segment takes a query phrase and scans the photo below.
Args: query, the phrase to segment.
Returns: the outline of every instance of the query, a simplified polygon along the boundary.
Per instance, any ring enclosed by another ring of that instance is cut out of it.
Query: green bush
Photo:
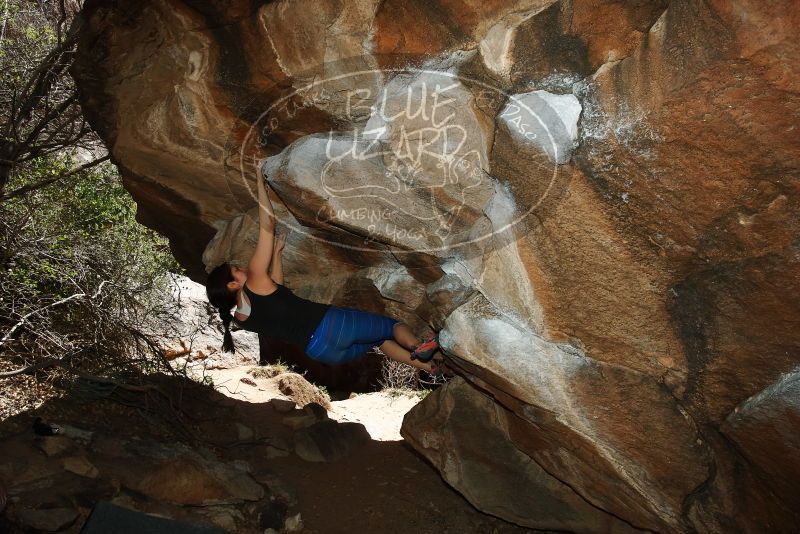
[[[81,356],[80,361],[92,360],[99,365],[103,360],[125,358],[140,350],[142,342],[148,344],[140,328],[161,304],[165,273],[179,270],[164,239],[135,221],[135,204],[125,190],[113,164],[103,164],[47,187],[0,203],[0,266],[4,273],[0,281],[0,338],[14,332],[0,347],[0,356],[17,359],[17,364],[32,364],[39,359]],[[75,162],[63,155],[39,159],[16,174],[10,187],[17,188],[75,166]]]

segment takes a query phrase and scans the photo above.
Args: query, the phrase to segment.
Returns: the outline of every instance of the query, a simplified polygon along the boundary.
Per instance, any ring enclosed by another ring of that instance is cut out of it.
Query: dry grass
[[[293,369],[288,365],[280,361],[276,362],[278,363],[262,366],[253,367],[247,372],[254,378],[272,378],[278,375],[289,372],[293,372]]]
[[[416,391],[420,389],[419,384],[418,373],[416,369],[412,367],[385,357],[382,363],[381,372],[381,376],[379,380],[379,384],[383,390]]]
[[[431,390],[427,389],[412,390],[407,388],[403,389],[388,388],[381,391],[392,398],[395,398],[403,396],[406,397],[417,397],[423,399],[429,394]]]
[[[317,386],[309,382],[301,375],[291,372],[280,374],[277,380],[277,387],[280,392],[295,402],[299,408],[313,402],[319,404],[329,410],[331,407],[331,400],[326,389]]]

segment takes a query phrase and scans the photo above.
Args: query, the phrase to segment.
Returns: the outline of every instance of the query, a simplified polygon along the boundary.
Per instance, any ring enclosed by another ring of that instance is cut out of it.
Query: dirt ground
[[[36,408],[0,422],[0,479],[3,475],[3,457],[12,467],[6,466],[6,472],[25,472],[20,463],[30,463],[29,472],[47,473],[44,454],[36,448],[31,423],[35,416],[123,440],[152,440],[172,447],[179,443],[209,448],[220,462],[245,463],[255,481],[271,480],[293,495],[289,515],[301,514],[301,533],[329,534],[358,532],[439,534],[444,533],[519,533],[531,531],[481,513],[443,482],[437,471],[402,441],[370,440],[353,448],[346,457],[330,463],[307,462],[291,452],[272,458],[265,444],[282,440],[291,443],[294,430],[285,424],[286,414],[278,412],[265,401],[281,393],[260,378],[252,389],[270,390],[252,403],[233,393],[229,398],[210,388],[186,384],[173,378],[157,377],[158,390],[169,394],[169,402],[160,394],[116,390],[97,399],[80,391],[53,398]],[[168,506],[126,489],[114,469],[126,463],[136,467],[136,457],[104,463],[92,456],[95,446],[87,446],[71,454],[84,456],[99,466],[100,475],[93,479],[76,477],[64,478],[60,469],[52,472],[61,479],[49,487],[39,479],[34,493],[16,487],[13,479],[0,480],[7,488],[10,497],[7,514],[24,505],[36,507],[42,502],[58,502],[78,509],[82,517],[64,532],[76,532],[96,500],[126,500],[139,510],[195,522],[200,507]],[[380,407],[398,399],[385,394],[355,400],[352,410],[345,401],[335,402],[330,413],[343,420],[360,420],[368,425],[371,419],[382,420],[373,430],[385,439],[395,437],[404,408],[417,400],[395,405],[393,416]],[[237,528],[237,532],[264,532],[256,523]],[[12,527],[6,522],[8,532],[23,532]],[[193,443],[184,430],[201,441]],[[243,425],[248,431],[243,439],[240,432]],[[228,388],[241,394],[242,388]]]
[[[445,483],[434,468],[403,441],[399,433],[403,415],[422,399],[414,394],[378,392],[358,395],[346,400],[331,402],[330,417],[341,421],[358,422],[365,425],[373,439],[335,463],[310,464],[293,455],[275,459],[271,464],[277,477],[291,482],[296,491],[304,524],[309,533],[343,534],[356,532],[437,534],[446,533],[512,533],[533,532],[479,512],[460,495]],[[247,368],[233,368],[210,373],[220,392],[234,399],[246,400],[250,405],[249,410],[258,411],[257,405],[281,394],[272,380],[256,380],[257,387],[241,382],[240,378],[247,375]],[[243,450],[244,457],[254,464],[260,463],[251,451]],[[269,427],[272,423],[264,420],[264,426]]]

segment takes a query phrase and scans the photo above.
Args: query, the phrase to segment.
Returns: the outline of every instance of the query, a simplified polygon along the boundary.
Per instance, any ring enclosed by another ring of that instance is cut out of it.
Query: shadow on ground
[[[51,399],[35,410],[16,415],[0,423],[0,487],[7,492],[8,502],[0,517],[0,532],[60,531],[78,533],[95,504],[102,500],[142,512],[242,533],[263,533],[267,529],[312,533],[365,532],[398,533],[488,532],[513,533],[528,531],[479,512],[443,482],[437,472],[403,442],[373,441],[360,424],[331,421],[317,403],[298,408],[282,399],[256,404],[226,397],[211,388],[177,377],[155,375],[132,377],[119,384],[88,379],[77,381],[63,397]],[[54,436],[37,435],[32,426],[36,418],[60,428]]]

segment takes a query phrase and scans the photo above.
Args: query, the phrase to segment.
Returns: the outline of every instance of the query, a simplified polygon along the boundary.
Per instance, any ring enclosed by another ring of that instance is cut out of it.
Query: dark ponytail
[[[218,311],[224,326],[224,334],[222,350],[226,352],[233,353],[235,349],[232,336],[230,330],[230,324],[233,319],[231,310],[236,304],[236,294],[227,287],[228,282],[235,281],[231,271],[230,265],[226,263],[217,267],[209,274],[206,285],[207,295],[209,301]]]
[[[222,350],[225,352],[231,353],[235,352],[234,342],[230,330],[230,324],[233,318],[230,309],[225,310],[223,309],[219,309],[220,317],[224,325],[224,333]]]

